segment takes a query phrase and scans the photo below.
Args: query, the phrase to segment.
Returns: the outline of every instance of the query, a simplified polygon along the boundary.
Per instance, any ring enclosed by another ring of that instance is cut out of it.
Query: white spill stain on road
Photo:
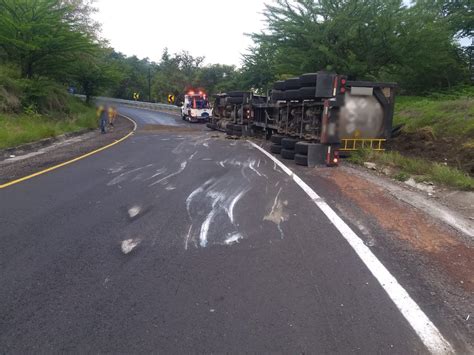
[[[128,239],[121,242],[121,249],[124,254],[128,254],[137,247],[140,242],[140,240],[136,239],[137,240],[132,239]]]
[[[122,170],[126,167],[119,165],[118,166],[108,169],[109,173],[114,174],[118,173],[119,172],[124,171]]]
[[[144,169],[148,167],[147,165],[146,167],[142,167],[136,168],[126,172],[122,173],[107,183],[107,186],[111,186],[122,182],[126,180],[130,174]]]
[[[139,214],[141,210],[140,206],[135,205],[135,206],[132,207],[128,209],[128,213],[130,218],[134,218],[135,217]]]
[[[281,227],[281,223],[287,220],[289,216],[283,211],[284,206],[289,202],[285,201],[282,201],[278,198],[282,190],[281,186],[275,198],[271,210],[268,215],[267,215],[262,219],[265,221],[270,221],[276,224],[282,238],[285,236]]]
[[[249,189],[245,189],[240,192],[233,198],[228,206],[227,211],[227,213],[232,224],[233,223],[234,224],[235,223],[234,216],[234,208],[238,201],[247,193]]]
[[[169,191],[175,190],[176,188],[176,187],[172,185],[168,185],[165,189]]]
[[[238,243],[240,239],[243,239],[243,236],[239,233],[234,233],[226,239],[224,243],[227,245],[232,245]]]
[[[161,175],[166,172],[167,172],[167,169],[163,167],[164,168],[157,169],[155,173],[150,177],[146,180],[149,180]]]
[[[191,155],[188,159],[188,160],[192,160],[197,153],[197,151],[196,151],[192,154]]]
[[[165,181],[172,177],[177,175],[181,173],[186,168],[187,162],[188,161],[184,161],[180,164],[180,168],[177,171],[166,176],[161,179],[158,180],[149,185],[149,187],[153,186],[157,184]]]
[[[244,188],[239,187],[239,184],[234,184],[225,178],[217,179],[212,178],[192,191],[186,199],[186,208],[191,221],[191,225],[185,238],[185,249],[187,249],[190,242],[194,242],[195,246],[206,247],[209,245],[210,228],[215,219],[218,218],[220,227],[219,234],[214,243],[227,245],[226,240],[232,236],[239,235],[239,239],[244,237],[236,231],[235,215],[234,211],[237,204],[249,190],[248,186],[244,185]],[[192,207],[193,201],[196,201],[194,210]],[[206,207],[202,206],[208,206],[206,214]],[[224,233],[226,229],[229,233]]]

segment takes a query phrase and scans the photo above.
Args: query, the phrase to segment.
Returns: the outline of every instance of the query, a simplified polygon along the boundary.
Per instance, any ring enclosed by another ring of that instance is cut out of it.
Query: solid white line
[[[407,292],[398,282],[395,278],[356,234],[316,192],[286,166],[267,151],[250,141],[247,141],[254,147],[259,150],[268,157],[296,182],[322,211],[354,250],[359,257],[383,288],[430,352],[434,354],[448,354],[455,352],[450,344]]]

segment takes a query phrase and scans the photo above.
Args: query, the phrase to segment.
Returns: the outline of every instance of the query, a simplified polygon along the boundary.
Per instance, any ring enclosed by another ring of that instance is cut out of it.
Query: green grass
[[[474,191],[474,179],[458,169],[441,164],[432,162],[417,158],[406,157],[395,151],[381,152],[366,150],[362,150],[353,153],[349,159],[352,162],[361,165],[365,162],[369,161],[375,163],[379,166],[395,168],[392,177],[400,181],[406,181],[411,175],[419,182],[424,181],[428,181],[457,189]]]
[[[97,127],[97,122],[95,108],[87,106],[75,99],[71,99],[69,105],[67,113],[61,113],[57,112],[46,115],[42,115],[32,112],[20,114],[12,114],[0,113],[0,149],[8,148],[50,137],[54,137],[66,133],[79,131],[83,129]]]
[[[400,96],[396,98],[396,102],[394,120],[394,125],[401,124],[405,124],[405,130],[408,132],[414,132],[421,129],[429,129],[437,139],[443,136],[470,138],[474,138],[474,86],[468,86],[454,89],[440,93],[434,93],[426,97],[414,97]]]

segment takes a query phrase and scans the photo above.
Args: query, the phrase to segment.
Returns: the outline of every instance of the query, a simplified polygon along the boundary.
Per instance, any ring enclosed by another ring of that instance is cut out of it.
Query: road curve
[[[426,353],[427,349],[377,281],[320,209],[273,161],[247,142],[227,140],[203,128],[191,133],[178,128],[190,126],[175,116],[121,107],[119,111],[135,119],[139,126],[137,133],[119,145],[73,164],[0,191],[0,347],[5,353],[38,351],[81,352],[236,352],[399,353]],[[171,125],[170,130],[141,131],[140,127],[152,124]]]

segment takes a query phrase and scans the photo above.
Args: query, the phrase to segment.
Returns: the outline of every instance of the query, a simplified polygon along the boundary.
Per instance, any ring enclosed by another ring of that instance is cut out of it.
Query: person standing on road
[[[106,133],[106,126],[108,122],[108,110],[106,106],[102,105],[100,105],[97,110],[97,117],[98,115],[100,125],[101,133],[104,134]]]
[[[108,120],[109,126],[114,127],[114,123],[116,118],[116,111],[115,107],[111,106],[109,106],[108,111]]]

